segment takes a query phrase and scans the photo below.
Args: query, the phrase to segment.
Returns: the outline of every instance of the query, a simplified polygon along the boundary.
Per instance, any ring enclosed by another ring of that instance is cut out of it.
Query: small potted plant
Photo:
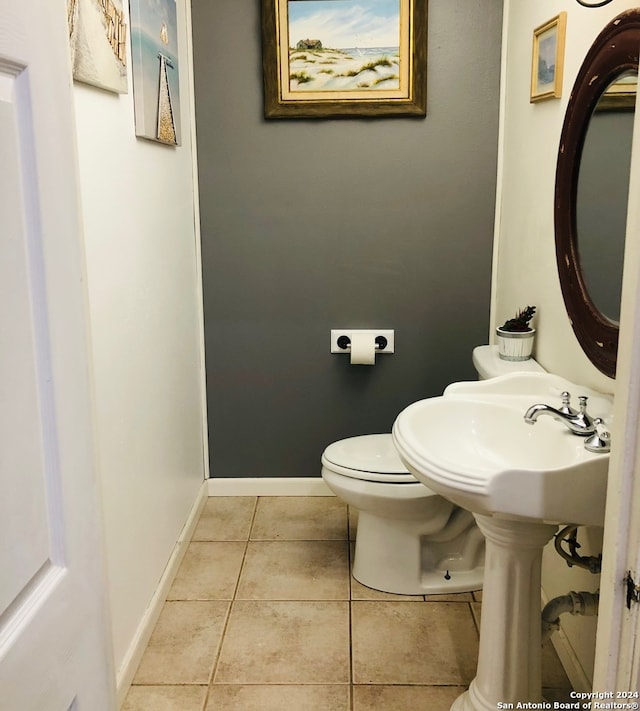
[[[530,326],[530,322],[536,311],[536,306],[527,306],[517,312],[514,318],[509,319],[500,327],[496,328],[500,358],[509,361],[523,361],[531,358],[535,333],[535,329]]]

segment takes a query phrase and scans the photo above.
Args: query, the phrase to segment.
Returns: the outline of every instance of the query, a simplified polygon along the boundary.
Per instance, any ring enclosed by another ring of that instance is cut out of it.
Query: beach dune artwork
[[[180,145],[181,128],[180,123],[176,0],[130,0],[131,63],[132,67],[136,135],[169,145]]]
[[[405,14],[406,4],[401,0],[285,0],[287,46],[281,46],[281,67],[287,71],[282,78],[283,97],[322,95],[331,92],[353,97],[368,94],[391,97],[399,96],[406,88],[408,69],[407,49],[402,53],[402,28],[407,24]]]
[[[319,118],[373,116],[379,117],[426,116],[427,60],[427,0],[262,0],[262,47],[265,118]]]
[[[121,0],[67,0],[67,11],[73,76],[75,80],[117,93],[127,93],[126,41],[127,37],[125,20]]]

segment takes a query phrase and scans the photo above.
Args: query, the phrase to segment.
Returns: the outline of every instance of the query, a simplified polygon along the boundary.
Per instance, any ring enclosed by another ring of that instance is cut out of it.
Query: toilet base
[[[384,592],[409,595],[422,595],[468,592],[482,589],[484,570],[484,538],[478,529],[473,525],[468,528],[467,532],[459,535],[459,550],[453,550],[447,541],[437,540],[439,536],[420,535],[421,531],[416,531],[417,522],[392,520],[359,511],[353,572],[353,577],[365,586]],[[468,512],[459,511],[461,516],[466,516]],[[437,555],[440,549],[443,555]]]

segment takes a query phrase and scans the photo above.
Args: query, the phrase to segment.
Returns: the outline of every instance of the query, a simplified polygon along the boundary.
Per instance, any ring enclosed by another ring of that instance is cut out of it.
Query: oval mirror
[[[608,86],[600,98],[588,123],[580,164],[576,200],[576,223],[580,264],[588,292],[596,308],[613,323],[619,323],[622,288],[622,280],[634,115],[637,72],[630,72],[622,75]]]
[[[631,140],[640,43],[640,10],[632,10],[621,14],[605,27],[591,47],[580,69],[569,100],[562,131],[557,164],[555,194],[555,232],[557,265],[564,300],[574,333],[585,353],[598,369],[610,377],[615,377],[619,327],[619,314],[627,204]]]

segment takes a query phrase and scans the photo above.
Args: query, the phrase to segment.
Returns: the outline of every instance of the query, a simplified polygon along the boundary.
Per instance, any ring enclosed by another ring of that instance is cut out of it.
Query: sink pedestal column
[[[495,711],[500,703],[532,702],[542,702],[541,689],[541,565],[543,548],[558,529],[555,525],[506,520],[484,515],[474,514],[478,524],[486,539],[486,551],[479,652],[477,673],[468,690],[454,702],[450,711]]]

